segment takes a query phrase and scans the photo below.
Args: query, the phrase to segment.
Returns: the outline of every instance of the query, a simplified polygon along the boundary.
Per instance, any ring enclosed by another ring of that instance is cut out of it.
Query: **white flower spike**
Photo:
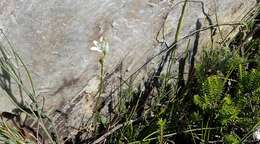
[[[95,46],[90,48],[90,50],[99,52],[104,54],[104,55],[108,52],[109,48],[108,42],[102,37],[104,36],[101,36],[99,40],[100,41],[96,41],[94,40],[93,42]]]

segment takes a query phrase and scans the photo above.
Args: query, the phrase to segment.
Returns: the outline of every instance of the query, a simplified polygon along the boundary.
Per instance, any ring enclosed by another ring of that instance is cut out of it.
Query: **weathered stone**
[[[130,74],[136,68],[144,62],[146,57],[152,54],[151,48],[156,32],[159,30],[161,18],[167,9],[160,9],[156,4],[150,5],[144,1],[123,1],[119,0],[113,1],[102,0],[94,1],[66,1],[62,2],[50,0],[42,1],[36,1],[4,0],[0,2],[1,9],[0,22],[1,27],[12,41],[32,73],[39,94],[46,97],[46,106],[58,108],[72,98],[85,87],[92,78],[99,76],[98,60],[99,54],[89,50],[93,45],[92,41],[97,39],[102,35],[108,39],[110,44],[110,51],[106,60],[106,71],[109,73],[123,60],[128,67],[127,68]],[[8,110],[10,106],[2,105],[1,110]]]

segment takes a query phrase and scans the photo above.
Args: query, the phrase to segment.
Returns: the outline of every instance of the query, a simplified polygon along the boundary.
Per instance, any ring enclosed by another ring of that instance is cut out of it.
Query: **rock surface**
[[[55,0],[0,0],[0,26],[7,35],[27,65],[32,74],[39,95],[46,97],[45,108],[61,109],[69,114],[67,123],[77,126],[75,118],[81,119],[80,115],[88,117],[91,115],[93,103],[93,93],[97,90],[99,69],[98,60],[100,54],[89,49],[93,46],[92,42],[102,36],[107,38],[110,46],[110,50],[107,56],[105,67],[107,75],[116,79],[116,74],[114,70],[123,64],[122,70],[126,77],[132,73],[150,58],[161,50],[160,42],[166,42],[170,44],[174,41],[174,37],[179,17],[180,17],[183,1],[179,0],[76,0],[67,0],[63,1]],[[196,24],[199,20],[203,28],[211,24],[206,17],[210,17],[212,24],[217,24],[216,16],[219,24],[240,22],[243,18],[256,4],[256,0],[200,0],[202,1],[189,2],[187,6],[181,31],[180,38],[190,34],[196,28]],[[199,45],[207,47],[210,46],[210,31],[201,33]],[[0,111],[7,111],[13,108],[7,97],[1,96]],[[223,34],[230,32],[232,27],[228,26],[224,26],[220,28]],[[185,50],[181,45],[178,50],[179,55]]]

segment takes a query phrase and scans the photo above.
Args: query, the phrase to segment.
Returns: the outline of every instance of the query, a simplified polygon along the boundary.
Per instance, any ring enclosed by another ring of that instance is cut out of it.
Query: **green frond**
[[[238,119],[239,110],[234,104],[232,100],[231,96],[227,95],[229,96],[227,96],[223,99],[223,103],[220,110],[219,109],[220,117],[222,125],[226,125],[230,122],[231,123],[232,121],[233,125]]]
[[[260,71],[255,70],[257,69],[253,69],[250,71],[246,71],[245,68],[243,68],[240,64],[239,71],[239,79],[240,77],[239,84],[239,88],[243,94],[250,93],[256,89],[260,87]]]
[[[240,144],[240,141],[238,137],[234,135],[230,134],[229,135],[225,135],[224,138],[225,143],[228,144]]]

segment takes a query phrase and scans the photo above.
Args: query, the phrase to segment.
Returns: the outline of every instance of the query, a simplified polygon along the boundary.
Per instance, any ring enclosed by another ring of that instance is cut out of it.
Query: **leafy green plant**
[[[240,141],[238,137],[230,134],[231,135],[225,135],[224,139],[225,143],[230,144],[239,144],[240,142]]]
[[[166,121],[162,119],[159,119],[158,123],[160,130],[160,135],[159,140],[160,144],[163,144],[164,142],[163,138],[164,134],[164,129],[166,125]]]
[[[224,81],[217,76],[215,75],[207,78],[206,82],[202,83],[202,94],[204,95],[198,96],[200,95],[195,95],[194,98],[194,103],[200,107],[204,110],[211,110],[219,108],[220,106],[221,99],[223,98],[223,95]]]

